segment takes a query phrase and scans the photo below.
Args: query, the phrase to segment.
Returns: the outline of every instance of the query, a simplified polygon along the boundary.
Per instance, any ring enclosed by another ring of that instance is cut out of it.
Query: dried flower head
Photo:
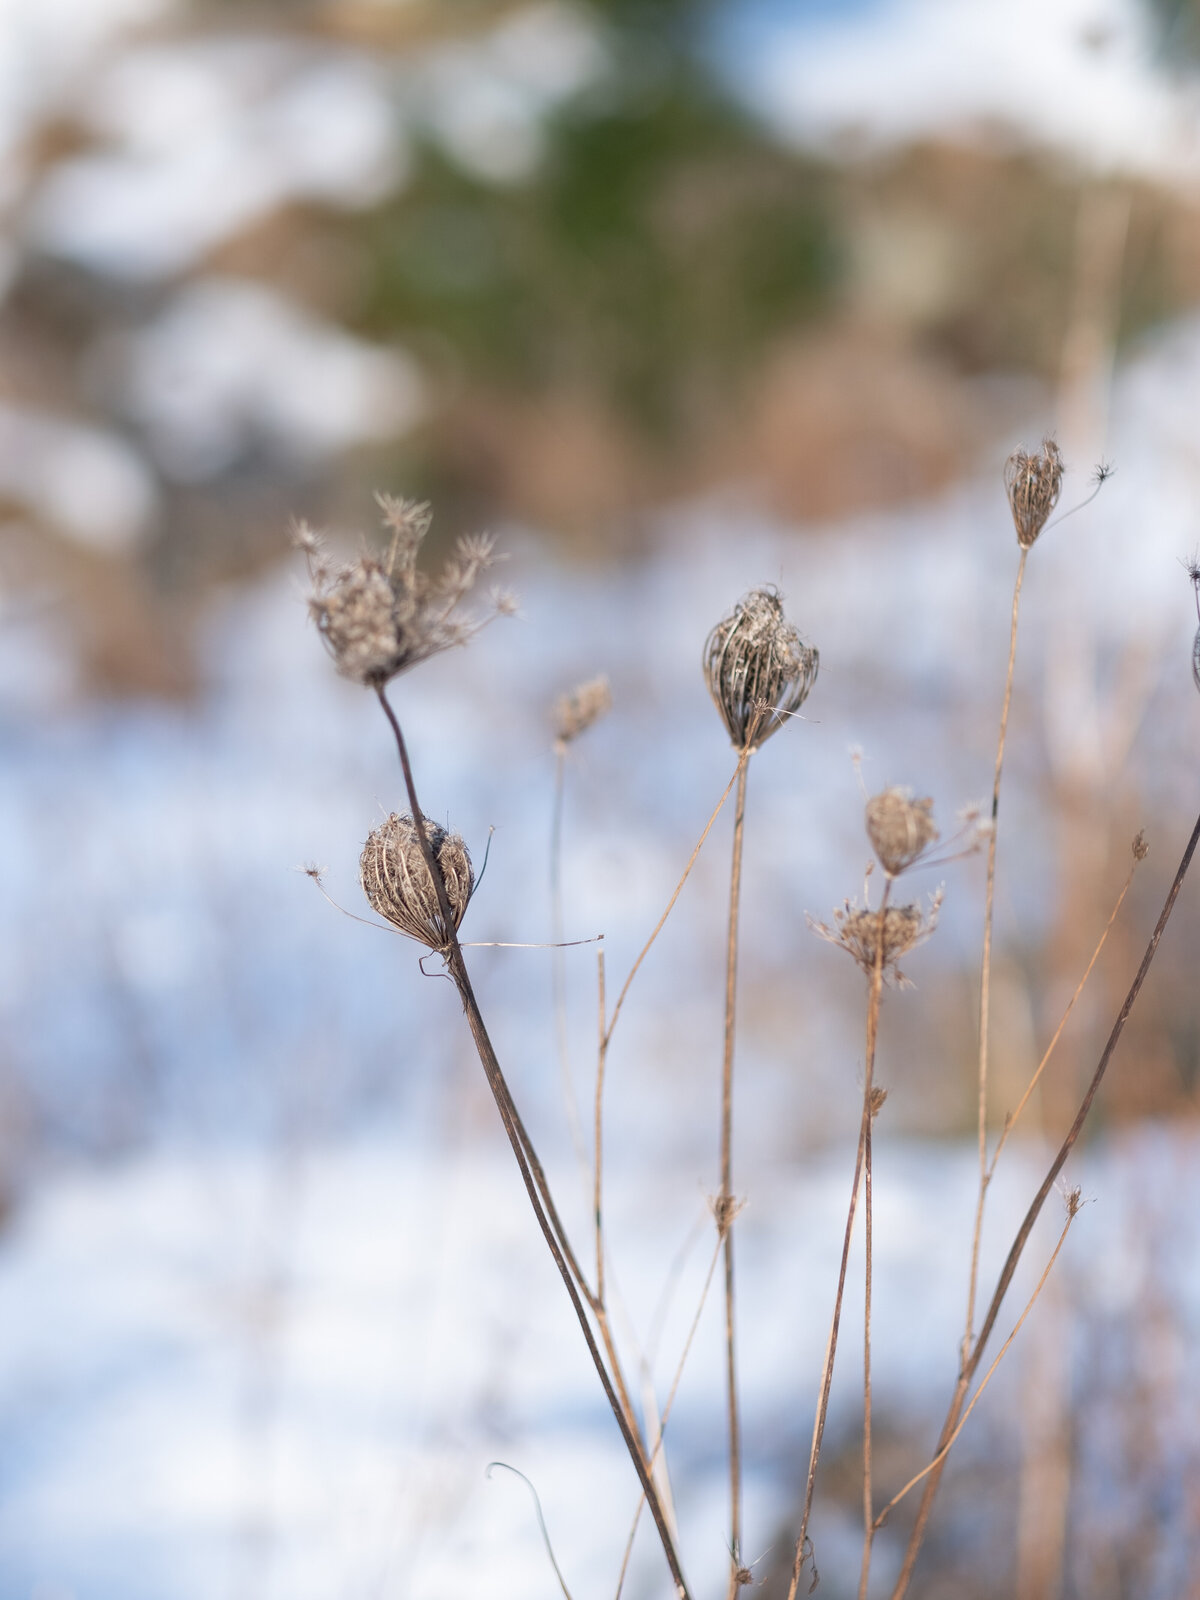
[[[554,711],[556,748],[561,749],[578,737],[612,708],[612,697],[607,677],[602,675],[581,684],[556,700]]]
[[[366,554],[350,564],[338,565],[328,560],[316,535],[304,525],[295,531],[294,542],[305,554],[313,587],[309,608],[342,676],[378,688],[404,670],[444,650],[465,642],[496,614],[510,614],[514,607],[508,596],[493,594],[488,614],[462,617],[458,609],[481,575],[496,561],[491,536],[463,538],[436,578],[417,570],[417,554],[432,520],[428,505],[381,496],[377,497],[391,538],[385,557]]]
[[[847,900],[840,909],[835,910],[833,927],[808,917],[809,927],[822,938],[844,949],[868,976],[873,975],[882,941],[882,965],[884,976],[902,987],[909,982],[896,964],[903,956],[930,937],[936,928],[943,896],[940,888],[930,899],[928,910],[924,912],[918,904],[890,905],[882,910],[860,907],[856,901]]]
[[[370,834],[360,857],[360,883],[372,908],[406,935],[437,951],[445,949],[450,935],[441,913],[436,888],[422,852],[413,818],[393,813]],[[474,879],[470,857],[462,838],[425,819],[425,832],[443,876],[456,931],[460,925],[473,889]]]
[[[1149,852],[1149,846],[1146,840],[1144,830],[1139,830],[1132,843],[1131,849],[1135,862],[1140,863],[1145,859]]]
[[[932,815],[932,798],[913,799],[909,790],[893,786],[870,798],[865,809],[866,830],[872,847],[885,873],[890,877],[896,876],[914,863],[940,837]]]
[[[1061,489],[1064,466],[1056,441],[1051,437],[1045,437],[1040,452],[1031,454],[1020,448],[1007,459],[1004,472],[1005,485],[1020,547],[1027,550],[1033,545],[1058,501]]]
[[[819,668],[819,651],[804,645],[796,629],[787,621],[779,594],[768,587],[750,591],[711,632],[705,646],[703,663],[709,691],[722,716],[736,750],[756,749],[780,724],[784,716],[797,710],[809,695]]]

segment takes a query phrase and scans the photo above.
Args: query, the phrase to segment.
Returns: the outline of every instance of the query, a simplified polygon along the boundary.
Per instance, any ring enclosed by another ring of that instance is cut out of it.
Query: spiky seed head
[[[370,834],[360,856],[360,881],[371,908],[405,934],[435,950],[444,950],[450,939],[442,916],[435,885],[421,849],[412,816],[392,814]],[[472,863],[463,839],[424,818],[425,833],[442,873],[456,931],[461,922],[474,886]]]
[[[1056,441],[1049,436],[1044,439],[1040,452],[1030,453],[1020,448],[1010,455],[1005,465],[1004,480],[1019,543],[1027,551],[1035,542],[1058,501],[1061,489],[1064,466]]]
[[[554,708],[556,746],[562,748],[577,738],[595,722],[608,713],[612,705],[611,691],[607,677],[601,675],[579,685],[570,692],[559,697]]]
[[[872,847],[885,873],[890,877],[896,876],[914,863],[940,836],[932,815],[931,798],[913,799],[909,790],[892,786],[868,800],[865,810],[866,830]]]
[[[344,566],[328,559],[316,535],[302,525],[292,537],[305,556],[314,588],[308,606],[341,675],[377,689],[401,672],[442,651],[466,642],[494,615],[511,614],[515,605],[507,595],[493,594],[490,614],[464,616],[459,609],[483,572],[496,563],[493,541],[486,535],[461,539],[440,572],[433,577],[417,568],[418,551],[432,521],[428,505],[379,496],[379,503],[390,538],[385,557],[367,554]]]
[[[816,679],[819,666],[818,650],[804,645],[797,630],[785,617],[781,598],[774,589],[764,587],[750,591],[710,633],[705,646],[703,664],[709,690],[737,751],[755,750],[777,729],[786,714],[794,712],[804,703]]]
[[[809,927],[822,938],[846,951],[868,977],[874,973],[878,954],[882,948],[881,964],[885,980],[890,978],[899,988],[909,983],[897,965],[902,957],[929,938],[936,928],[943,896],[940,888],[931,898],[926,912],[918,904],[890,905],[882,910],[861,907],[854,901],[846,901],[841,908],[835,910],[833,927],[808,917]]]

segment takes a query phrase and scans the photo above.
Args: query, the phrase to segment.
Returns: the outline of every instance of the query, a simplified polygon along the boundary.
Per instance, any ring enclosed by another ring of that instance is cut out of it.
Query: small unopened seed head
[[[1004,470],[1004,481],[1020,547],[1027,550],[1033,545],[1058,501],[1061,489],[1064,466],[1056,441],[1051,437],[1045,437],[1040,452],[1030,454],[1021,447],[1009,457]]]
[[[443,950],[449,942],[449,933],[440,909],[436,887],[420,847],[417,831],[411,816],[392,814],[370,834],[360,857],[360,883],[373,909],[405,934],[435,950]],[[443,876],[455,930],[460,925],[475,884],[470,857],[462,838],[425,819],[425,832]]]
[[[817,649],[805,646],[793,625],[785,617],[780,596],[771,588],[760,588],[749,592],[711,632],[705,644],[703,663],[708,689],[738,751],[757,749],[776,729],[786,715],[795,712],[805,701],[815,681],[820,661]]]
[[[1200,629],[1199,627],[1194,638],[1192,658],[1192,665],[1193,677],[1196,687],[1200,692]]]
[[[1139,863],[1145,859],[1149,852],[1149,846],[1146,840],[1144,830],[1140,830],[1132,842],[1132,854],[1135,862]]]
[[[612,697],[607,677],[602,675],[581,684],[568,693],[559,697],[555,704],[554,711],[556,745],[563,747],[578,737],[612,708]]]
[[[868,800],[865,810],[866,828],[871,845],[885,873],[890,877],[896,876],[914,863],[940,836],[932,815],[931,798],[913,799],[909,790],[893,787],[885,790]]]

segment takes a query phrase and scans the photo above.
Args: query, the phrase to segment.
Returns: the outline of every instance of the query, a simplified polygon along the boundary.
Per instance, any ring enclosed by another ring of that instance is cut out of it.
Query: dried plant
[[[384,523],[392,536],[385,556],[366,554],[347,564],[332,563],[317,535],[303,523],[294,531],[294,542],[306,555],[313,591],[308,607],[341,675],[370,687],[383,686],[397,675],[440,652],[465,643],[496,615],[511,615],[516,608],[511,596],[501,591],[493,592],[486,614],[462,616],[460,609],[484,572],[496,563],[494,542],[488,534],[463,538],[435,578],[417,568],[418,551],[432,523],[430,508],[422,503],[378,496]]]
[[[360,857],[360,883],[373,909],[402,932],[435,951],[445,950],[450,931],[444,923],[437,890],[424,858],[412,817],[392,813],[368,838]],[[473,891],[474,877],[470,856],[460,835],[449,833],[426,818],[423,829],[441,872],[456,931],[460,925]]]
[[[1005,467],[1004,480],[1019,544],[1024,551],[1031,548],[1058,502],[1062,485],[1064,466],[1056,441],[1051,437],[1046,437],[1040,452],[1030,453],[1019,447],[1008,459]]]
[[[867,802],[865,816],[868,838],[882,868],[889,877],[895,877],[914,864],[940,836],[932,816],[932,800],[928,798],[914,800],[909,790],[891,787],[874,796]]]
[[[775,590],[764,587],[749,592],[710,633],[704,649],[704,671],[711,696],[738,751],[757,748],[806,700],[819,672],[818,650],[805,646],[798,633],[785,617],[781,598]]]
[[[931,896],[926,910],[918,904],[895,905],[875,910],[850,899],[833,912],[833,926],[808,918],[809,927],[821,938],[846,951],[866,975],[871,976],[878,962],[882,965],[885,981],[890,980],[898,987],[910,986],[909,981],[897,966],[899,960],[928,939],[936,929],[944,892],[940,889]]]
[[[570,692],[559,697],[554,706],[555,740],[556,751],[566,747],[612,709],[612,695],[607,677],[602,675],[582,683]]]
[[[732,1185],[732,1095],[742,863],[750,756],[803,703],[818,676],[818,651],[804,644],[772,588],[753,589],[709,634],[702,658],[707,685],[738,755],[737,765],[666,906],[609,1010],[602,950],[599,959],[599,1024],[594,1097],[591,1210],[596,1262],[590,1279],[563,1225],[549,1182],[499,1063],[472,987],[458,931],[475,886],[470,858],[462,839],[427,819],[420,805],[405,737],[386,690],[392,676],[469,637],[489,618],[463,615],[462,607],[495,556],[487,539],[464,540],[436,579],[421,574],[416,560],[429,524],[428,508],[405,501],[380,500],[391,538],[385,554],[334,566],[308,529],[297,535],[314,579],[311,612],[339,671],[373,690],[395,738],[409,814],[392,813],[369,836],[359,863],[362,886],[373,908],[394,926],[441,957],[462,1001],[464,1013],[540,1232],[556,1265],[604,1393],[650,1510],[678,1600],[691,1600],[679,1552],[663,1447],[666,1422],[716,1268],[724,1258],[725,1373],[730,1501],[727,1600],[752,1579],[741,1549],[741,1438],[736,1364],[734,1240],[741,1203]],[[788,1600],[796,1600],[803,1566],[814,1559],[809,1523],[833,1373],[852,1236],[861,1202],[865,1240],[863,1348],[863,1549],[858,1594],[867,1600],[874,1536],[899,1500],[921,1485],[920,1506],[892,1596],[905,1597],[949,1452],[1041,1290],[1080,1205],[1078,1190],[1067,1193],[1067,1223],[1028,1303],[981,1379],[981,1362],[1036,1220],[1076,1142],[1151,963],[1200,838],[1198,819],[1135,978],[1078,1110],[1016,1234],[976,1333],[975,1316],[984,1197],[1007,1137],[1035,1088],[1147,851],[1142,834],[1133,841],[1130,874],[1059,1026],[989,1158],[987,1131],[989,985],[998,808],[1014,673],[1020,594],[1028,555],[1059,499],[1063,469],[1057,446],[1048,438],[1035,456],[1018,450],[1005,468],[1005,485],[1020,547],[1013,597],[1010,642],[989,817],[970,811],[959,834],[942,844],[930,800],[892,786],[866,800],[864,826],[884,879],[878,905],[847,899],[828,923],[808,921],[818,936],[848,953],[867,982],[861,1118],[831,1326],[821,1380]],[[943,894],[894,905],[891,896],[901,875],[973,848],[986,838],[988,851],[980,993],[978,1096],[980,1183],[971,1252],[968,1305],[957,1376],[942,1431],[930,1459],[878,1513],[874,1504],[872,1434],[873,1135],[888,1092],[874,1081],[883,989],[908,983],[899,964],[935,932]],[[630,987],[668,918],[727,798],[735,790],[720,1101],[720,1185],[711,1202],[717,1230],[711,1265],[662,1415],[651,1393],[639,1415],[612,1325],[606,1263],[603,1180],[603,1099],[608,1051]],[[558,880],[564,760],[569,746],[611,706],[607,680],[597,677],[560,698],[555,708],[556,795],[551,857],[557,930],[563,921]],[[1200,689],[1200,630],[1193,648],[1193,674]],[[1200,618],[1200,565],[1189,566]],[[511,609],[511,602],[495,596],[490,614]]]

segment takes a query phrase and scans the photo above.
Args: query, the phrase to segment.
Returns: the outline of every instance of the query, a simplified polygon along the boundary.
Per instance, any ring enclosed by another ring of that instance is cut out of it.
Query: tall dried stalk
[[[659,1494],[649,1472],[642,1444],[617,1391],[595,1339],[580,1285],[585,1281],[558,1215],[538,1156],[520,1117],[486,1029],[471,984],[441,868],[428,839],[402,729],[381,682],[373,685],[396,742],[413,820],[425,863],[436,891],[448,938],[443,954],[450,974],[460,996],[474,1043],[508,1137],[537,1222],[566,1289],[598,1377],[636,1471],[652,1515],[679,1600],[690,1600],[690,1593]]]
[[[747,783],[749,760],[740,763],[734,816],[727,946],[720,1144],[721,1185],[717,1203],[717,1218],[723,1245],[724,1267],[727,1420],[729,1447],[730,1531],[729,1542],[731,1565],[726,1600],[735,1600],[741,1566],[741,1443],[737,1385],[733,1230],[735,1203],[732,1186],[732,1097],[740,900]]]
[[[984,1211],[991,1177],[988,1161],[987,1134],[990,1015],[990,985],[994,908],[995,872],[999,799],[1014,675],[1021,592],[1029,548],[1022,544],[1013,593],[1009,652],[998,737],[991,804],[991,825],[988,847],[980,989],[977,1110],[979,1180],[971,1248],[967,1305],[960,1355],[960,1367],[968,1360],[972,1345]]]

